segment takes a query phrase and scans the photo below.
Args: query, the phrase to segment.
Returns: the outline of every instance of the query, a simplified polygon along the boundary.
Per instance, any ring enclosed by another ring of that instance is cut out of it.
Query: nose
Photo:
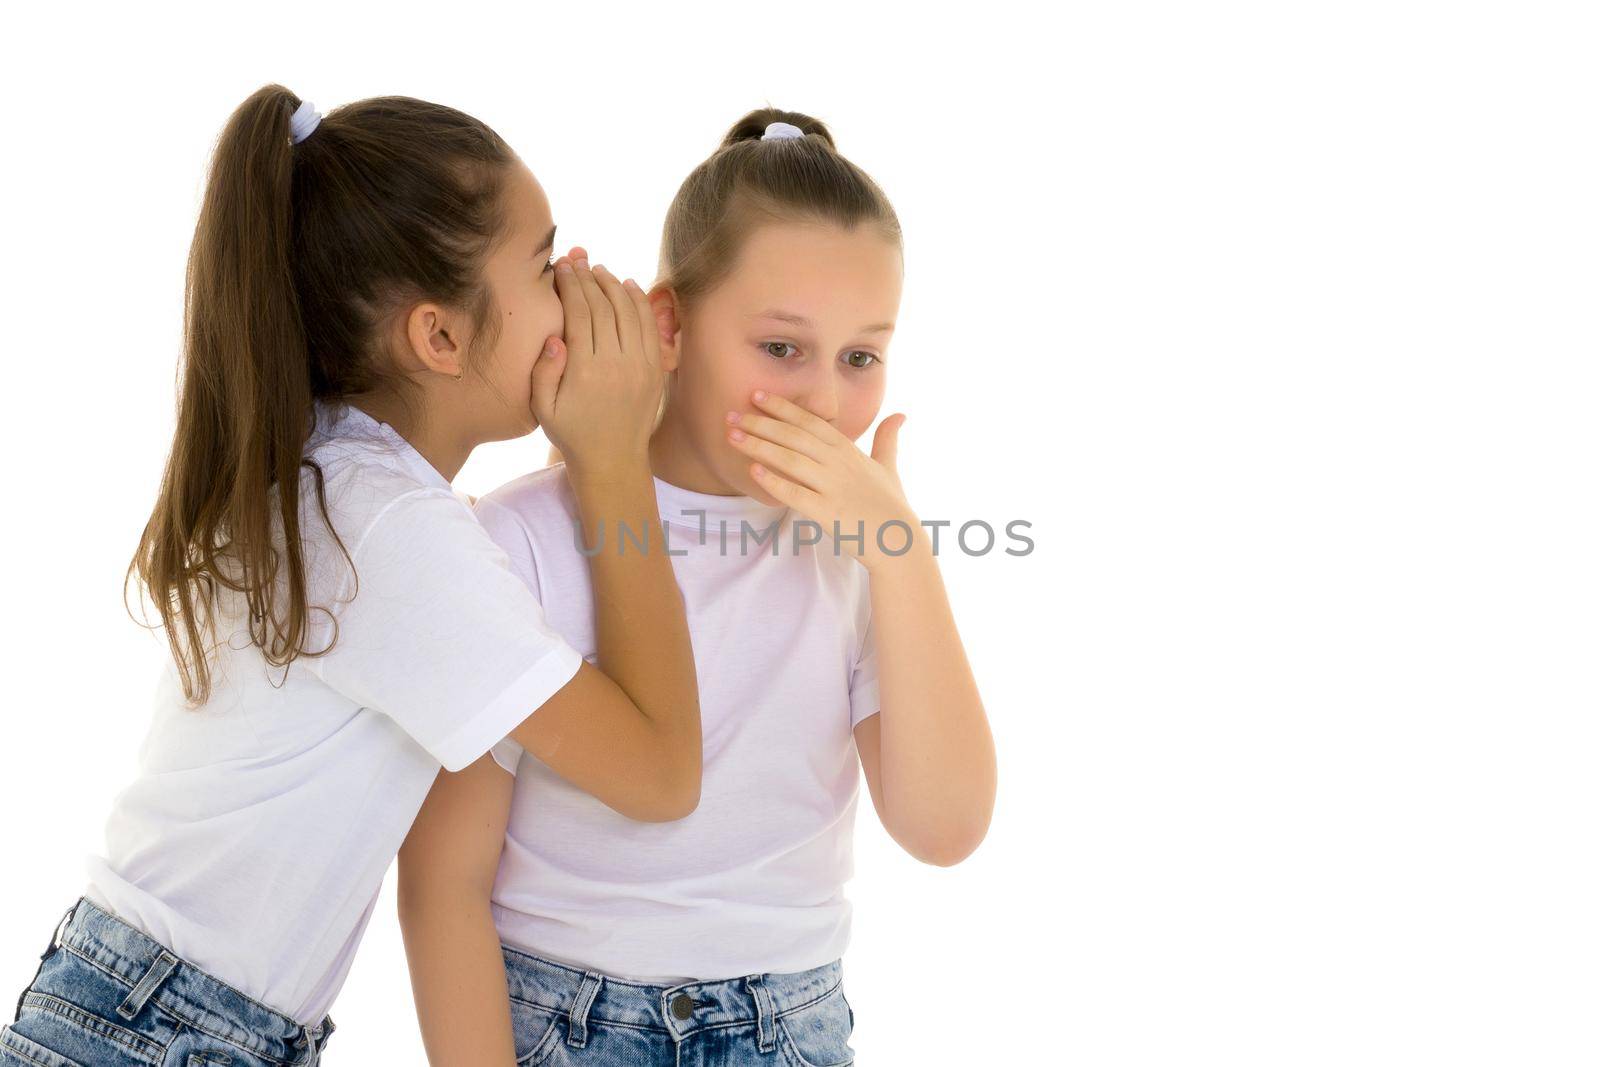
[[[820,418],[831,423],[837,419],[839,412],[839,400],[837,374],[833,366],[819,361],[820,365],[807,384],[803,395],[796,398],[796,402]]]

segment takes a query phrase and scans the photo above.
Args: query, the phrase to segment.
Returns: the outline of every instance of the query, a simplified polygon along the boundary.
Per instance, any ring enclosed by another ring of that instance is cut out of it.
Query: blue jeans
[[[573,968],[504,947],[518,1067],[553,1067],[571,1064],[596,1067],[846,1067],[854,1062],[854,1051],[847,1042],[853,1030],[853,1013],[844,995],[840,961],[798,973],[766,973],[738,978],[667,986],[635,983]]]
[[[82,898],[67,915],[42,957],[35,980],[19,999],[16,1022],[0,1029],[0,1067],[303,1067],[316,1063],[333,1025],[330,1017],[308,1028],[246,996],[176,956],[163,945]]]

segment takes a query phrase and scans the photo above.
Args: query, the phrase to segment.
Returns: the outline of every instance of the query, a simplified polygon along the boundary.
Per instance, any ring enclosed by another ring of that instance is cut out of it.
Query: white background
[[[649,278],[666,202],[736,117],[766,102],[818,115],[896,202],[907,236],[908,279],[886,410],[909,413],[900,451],[911,500],[925,518],[1032,521],[1033,555],[941,558],[999,745],[1001,792],[989,840],[956,869],[925,868],[895,850],[864,803],[858,831],[855,940],[844,961],[862,1064],[1592,1064],[1600,1060],[1596,857],[1597,411],[1597,37],[1582,5],[1463,3],[974,5],[448,4],[264,5],[11,11],[4,68],[4,459],[13,483],[0,529],[7,593],[0,728],[0,1014],[27,983],[134,761],[164,646],[123,614],[120,581],[153,498],[170,432],[183,265],[210,145],[232,108],[262,83],[278,80],[323,108],[383,92],[429,97],[481,116],[509,139],[548,189],[561,233],[618,271]],[[331,1064],[423,1062],[388,889],[339,1004]],[[457,483],[479,493],[543,461],[541,438],[482,448]]]

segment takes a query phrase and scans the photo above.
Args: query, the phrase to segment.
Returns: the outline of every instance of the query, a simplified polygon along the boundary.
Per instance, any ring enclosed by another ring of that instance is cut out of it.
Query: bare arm
[[[857,724],[854,736],[873,802],[885,829],[907,852],[924,862],[945,866],[961,862],[982,842],[993,812],[997,775],[994,743],[932,551],[921,529],[911,552],[873,568],[871,596],[877,649],[882,710]]]
[[[563,451],[586,537],[602,528],[603,550],[589,557],[596,609],[596,636],[600,671],[584,663],[574,678],[510,734],[522,747],[564,778],[626,816],[659,822],[684,817],[699,803],[702,748],[697,683],[682,598],[664,548],[647,448],[663,382],[655,320],[642,289],[589,266],[582,248],[558,261],[555,282],[564,308],[567,353],[564,362],[541,359],[534,372],[532,409],[552,441]],[[617,553],[624,524],[635,536],[650,535],[649,549]]]
[[[682,597],[663,549],[617,555],[601,551],[590,557],[601,671],[584,662],[570,681],[511,732],[511,737],[557,773],[625,815],[645,821],[681,818],[698,804],[702,751],[697,686]],[[432,1064],[511,1064],[515,1057],[503,960],[490,909],[490,894],[503,845],[513,782],[486,754],[459,774],[440,774],[401,851],[399,910],[424,1041]],[[659,358],[644,293],[563,259],[556,283],[567,315],[568,357],[561,367],[543,359],[533,372],[534,411],[550,430],[575,443],[567,469],[586,531],[604,523],[607,544],[615,546],[618,524],[659,535],[660,525],[646,445],[660,386]]]
[[[440,773],[399,854],[398,910],[422,1038],[432,1067],[512,1065],[515,1059],[508,993],[499,939],[490,912],[490,895],[503,844],[513,780],[487,754],[459,773]]]
[[[912,855],[925,862],[950,866],[969,856],[986,834],[993,808],[997,773],[992,736],[927,534],[905,498],[897,473],[897,435],[904,416],[892,415],[880,424],[869,456],[826,421],[785,398],[753,393],[754,412],[731,412],[729,442],[753,460],[751,474],[768,493],[826,528],[864,529],[856,558],[870,573],[873,626],[876,641],[881,710],[858,723],[854,733],[874,804],[887,831]],[[912,539],[903,554],[889,555],[884,544],[899,545],[909,533]]]
[[[575,678],[510,734],[519,744],[567,780],[628,817],[649,822],[682,818],[698,805],[702,754],[697,685],[682,598],[660,539],[659,518],[651,474],[644,468],[612,479],[592,481],[568,468],[577,494],[586,538],[604,522],[603,549],[589,558],[596,612],[596,639],[600,671],[584,662]],[[649,551],[616,552],[619,521],[635,531],[652,530]]]

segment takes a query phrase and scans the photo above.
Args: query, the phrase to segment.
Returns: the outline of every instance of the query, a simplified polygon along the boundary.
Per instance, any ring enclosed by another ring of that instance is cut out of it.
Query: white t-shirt
[[[237,594],[220,606],[218,632],[231,635],[213,657],[213,692],[206,705],[188,711],[171,664],[157,691],[154,721],[139,754],[139,776],[117,799],[107,825],[107,854],[90,858],[88,896],[191,962],[268,1006],[310,1025],[323,1019],[344,979],[385,875],[440,768],[460,769],[485,753],[572,678],[581,656],[547,624],[541,607],[449,483],[393,430],[353,407],[318,405],[317,426],[305,449],[322,468],[331,523],[353,558],[355,577],[320,517],[314,485],[303,484],[300,513],[311,611],[308,650],[324,649],[338,624],[332,652],[274,668],[251,641]]]
[[[657,480],[658,513],[668,528],[675,575],[684,597],[697,671],[704,744],[702,800],[690,816],[670,823],[633,822],[568,784],[510,740],[494,748],[497,761],[518,773],[508,834],[493,893],[495,921],[503,942],[538,955],[621,978],[668,983],[807,969],[840,958],[848,940],[851,910],[842,890],[853,869],[852,838],[860,771],[852,729],[879,708],[867,572],[847,553],[835,554],[831,541],[794,550],[796,516],[745,496],[707,496]],[[524,476],[478,501],[478,517],[546,608],[550,623],[591,661],[596,650],[589,564],[575,540],[576,504],[562,464]],[[615,521],[606,528],[602,551],[618,551]],[[663,551],[658,529],[651,550]],[[757,541],[773,522],[778,532]]]

